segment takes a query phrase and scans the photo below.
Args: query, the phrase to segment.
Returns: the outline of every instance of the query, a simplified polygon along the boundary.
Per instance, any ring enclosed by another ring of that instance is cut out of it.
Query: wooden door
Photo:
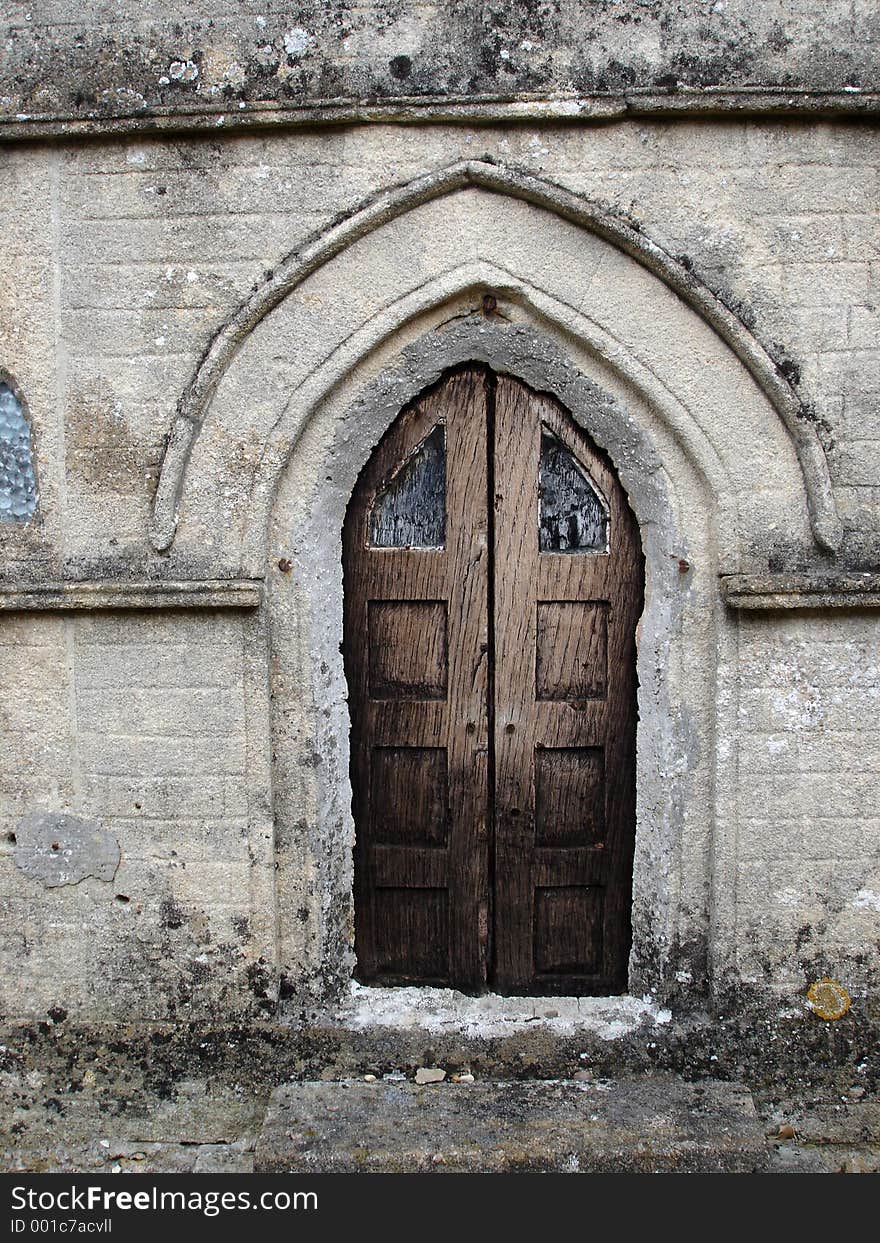
[[[643,562],[636,523],[613,469],[554,398],[477,366],[453,372],[403,412],[365,467],[350,505],[344,534],[346,663],[352,716],[352,775],[356,829],[355,896],[357,973],[363,981],[449,984],[469,992],[608,993],[625,990],[629,945],[635,810],[636,626],[642,603]]]

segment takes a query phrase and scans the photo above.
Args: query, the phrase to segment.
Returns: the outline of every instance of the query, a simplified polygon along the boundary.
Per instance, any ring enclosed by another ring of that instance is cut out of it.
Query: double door
[[[355,826],[355,943],[358,976],[363,982],[448,985],[468,992],[600,994],[624,991],[629,948],[635,811],[636,627],[643,599],[643,561],[637,526],[614,470],[556,399],[476,364],[450,373],[402,412],[363,470],[349,508],[344,533],[345,607],[344,652],[352,721],[352,777]]]

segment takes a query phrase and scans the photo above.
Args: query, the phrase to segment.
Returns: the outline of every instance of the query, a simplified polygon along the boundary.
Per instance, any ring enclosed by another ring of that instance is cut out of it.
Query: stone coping
[[[63,580],[38,583],[17,582],[0,584],[0,612],[23,612],[159,609],[257,609],[263,602],[263,582],[258,578],[159,581]],[[800,609],[880,608],[880,572],[859,572],[847,574],[753,575],[722,575],[719,580],[722,597],[729,608],[742,611],[786,611]]]
[[[227,101],[225,106],[189,101],[182,106],[146,106],[131,112],[108,109],[82,115],[18,112],[0,115],[0,143],[46,139],[114,136],[150,133],[189,133],[263,128],[295,128],[357,124],[468,124],[556,121],[604,122],[608,120],[698,118],[777,118],[875,120],[880,114],[880,94],[864,90],[824,91],[747,88],[725,90],[679,87],[676,91],[581,95],[559,91],[551,97],[525,94],[510,98],[491,96],[388,97],[381,100],[331,99],[291,105],[267,101]]]

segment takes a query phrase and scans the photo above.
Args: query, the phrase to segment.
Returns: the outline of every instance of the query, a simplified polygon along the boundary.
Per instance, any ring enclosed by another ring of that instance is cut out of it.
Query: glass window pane
[[[606,552],[608,548],[608,513],[604,502],[585,470],[556,436],[547,427],[542,427],[539,485],[539,547],[541,551],[570,553],[587,552]]]
[[[445,427],[438,425],[403,464],[387,486],[376,496],[370,516],[369,545],[376,547],[443,549],[445,542],[446,512]]]
[[[36,508],[36,485],[33,467],[30,430],[20,403],[7,383],[0,382],[0,521],[22,522],[33,516]]]

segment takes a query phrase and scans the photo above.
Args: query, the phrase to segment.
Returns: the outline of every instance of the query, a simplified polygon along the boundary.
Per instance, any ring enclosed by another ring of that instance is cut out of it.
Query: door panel
[[[642,557],[636,524],[616,475],[557,401],[503,375],[497,380],[495,410],[495,680],[496,690],[495,987],[504,992],[613,992],[625,988],[629,942],[635,807],[635,628],[642,604]]]
[[[641,609],[643,564],[637,526],[613,469],[553,397],[534,393],[519,381],[474,367],[450,374],[403,413],[381,443],[359,481],[345,527],[345,654],[352,712],[352,772],[356,829],[356,947],[359,979],[387,982],[437,982],[473,991],[603,993],[626,988],[635,810],[635,627]]]
[[[486,510],[486,375],[473,369],[446,379],[406,410],[380,444],[358,483],[345,526],[345,652],[352,710],[352,771],[357,839],[355,863],[356,944],[359,976],[366,979],[452,983],[469,988],[484,987],[487,977],[488,931],[488,516]]]

